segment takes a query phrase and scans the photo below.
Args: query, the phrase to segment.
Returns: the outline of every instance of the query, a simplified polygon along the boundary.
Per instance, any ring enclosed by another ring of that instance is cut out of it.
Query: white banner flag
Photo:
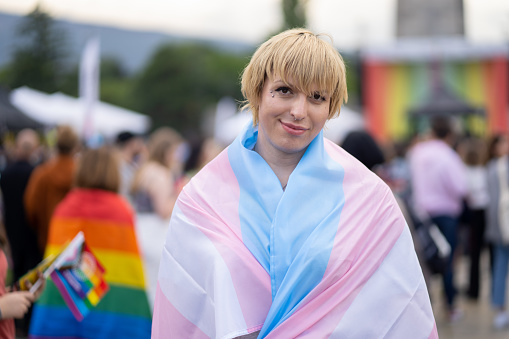
[[[80,65],[79,84],[79,91],[80,99],[84,102],[83,126],[82,133],[86,141],[92,136],[94,129],[93,119],[94,105],[99,99],[99,84],[100,62],[100,41],[98,36],[94,36],[88,40],[82,54]]]

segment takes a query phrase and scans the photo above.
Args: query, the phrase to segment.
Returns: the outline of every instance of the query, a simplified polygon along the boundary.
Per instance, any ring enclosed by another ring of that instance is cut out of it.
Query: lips
[[[281,122],[283,129],[290,134],[295,135],[301,135],[305,133],[305,132],[309,129],[305,127],[292,124],[291,123]]]

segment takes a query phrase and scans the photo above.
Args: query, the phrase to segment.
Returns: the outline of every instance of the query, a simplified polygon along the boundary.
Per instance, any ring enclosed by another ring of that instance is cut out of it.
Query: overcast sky
[[[55,18],[71,20],[86,23],[96,23],[135,29],[143,29],[175,34],[203,37],[217,37],[245,41],[251,43],[259,43],[280,26],[281,22],[280,0],[93,0],[0,0],[0,11],[23,15],[29,13],[38,3]],[[381,44],[394,40],[395,24],[396,0],[308,0],[308,25],[313,31],[329,33],[333,37],[336,47],[355,48],[363,44]],[[509,40],[509,0],[464,0],[467,38],[477,42],[497,43]]]

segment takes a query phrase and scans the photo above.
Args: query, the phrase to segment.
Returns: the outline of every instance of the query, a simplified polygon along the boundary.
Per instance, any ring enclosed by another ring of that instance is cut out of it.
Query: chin
[[[303,147],[296,147],[292,145],[291,147],[287,147],[283,146],[277,148],[282,152],[289,154],[293,154],[301,152],[306,149],[307,145]]]

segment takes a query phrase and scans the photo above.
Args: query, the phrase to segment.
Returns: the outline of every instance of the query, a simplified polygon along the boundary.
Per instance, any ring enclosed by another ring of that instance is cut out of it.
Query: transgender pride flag
[[[313,141],[289,179],[286,190],[282,189],[278,179],[269,166],[253,149],[257,136],[257,129],[249,125],[234,143],[194,177],[181,193],[174,209],[161,260],[152,331],[152,338],[234,338],[259,331],[258,338],[438,338],[427,289],[417,259],[408,227],[389,188],[375,175],[338,146],[318,135]]]

